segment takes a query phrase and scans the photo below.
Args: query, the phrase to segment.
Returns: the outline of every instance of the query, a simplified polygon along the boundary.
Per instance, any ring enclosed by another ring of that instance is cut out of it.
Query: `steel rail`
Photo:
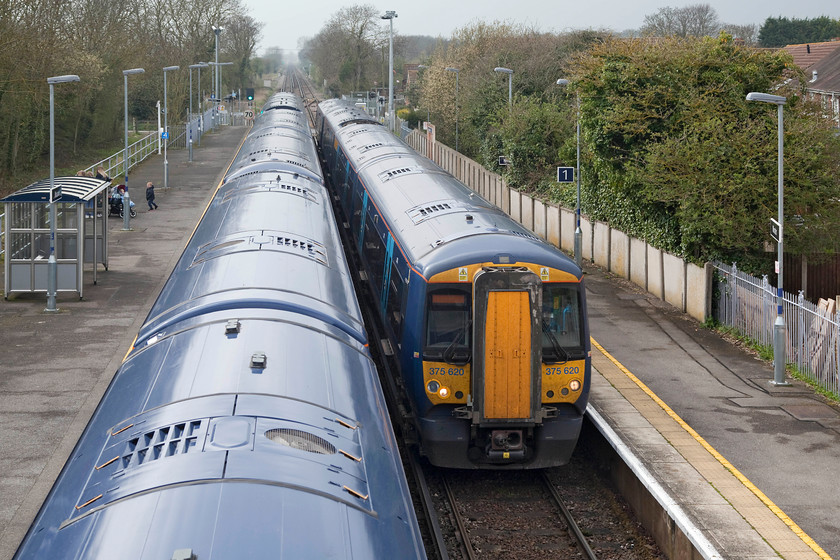
[[[588,560],[597,560],[596,556],[589,545],[585,537],[570,511],[566,506],[561,496],[545,472],[541,472],[541,477],[545,485],[549,491],[555,502],[559,507],[580,548]]]

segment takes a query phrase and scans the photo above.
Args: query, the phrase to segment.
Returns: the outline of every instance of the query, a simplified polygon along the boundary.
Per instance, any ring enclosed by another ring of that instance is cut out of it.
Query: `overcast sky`
[[[840,0],[559,0],[452,0],[374,1],[310,0],[306,1],[274,0],[243,0],[253,18],[264,24],[258,52],[274,46],[284,49],[296,49],[300,37],[311,37],[319,32],[328,18],[342,7],[357,4],[372,4],[382,11],[395,10],[399,16],[394,21],[395,33],[449,38],[453,31],[475,21],[497,21],[523,23],[545,31],[559,32],[576,29],[611,29],[618,32],[641,27],[645,16],[665,6],[678,7],[708,3],[715,9],[722,22],[736,24],[755,24],[759,26],[769,17],[813,18],[825,15],[835,19],[840,18]]]

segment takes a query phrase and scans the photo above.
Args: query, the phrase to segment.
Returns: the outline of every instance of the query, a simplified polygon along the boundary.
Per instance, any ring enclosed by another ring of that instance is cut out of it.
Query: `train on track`
[[[269,99],[212,198],[181,257],[14,558],[189,560],[245,558],[425,558],[425,553],[379,380],[367,346],[366,334],[309,126],[300,98],[280,92]]]
[[[583,274],[571,259],[537,237],[426,158],[419,155],[361,109],[346,101],[331,100],[320,103],[315,125],[329,186],[338,202],[386,332],[406,398],[408,423],[416,431],[422,453],[436,466],[464,468],[538,468],[566,464],[576,444],[589,394],[591,358]]]

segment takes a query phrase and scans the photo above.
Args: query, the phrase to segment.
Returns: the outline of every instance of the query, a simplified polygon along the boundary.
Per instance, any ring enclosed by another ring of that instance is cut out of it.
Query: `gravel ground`
[[[582,554],[571,538],[565,521],[558,508],[548,500],[549,494],[535,471],[472,471],[437,469],[426,465],[425,469],[450,556],[454,560],[465,558],[449,503],[442,482],[445,475],[458,502],[468,536],[480,559],[542,560],[546,558],[583,558]],[[654,560],[665,559],[652,539],[634,518],[629,507],[611,486],[606,473],[599,471],[585,446],[581,442],[569,465],[545,470],[549,479],[555,486],[583,532],[596,556],[604,560]]]

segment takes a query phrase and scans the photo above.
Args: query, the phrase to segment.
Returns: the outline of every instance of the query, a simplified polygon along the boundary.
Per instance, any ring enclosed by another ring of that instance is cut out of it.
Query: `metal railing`
[[[786,362],[794,365],[805,378],[821,388],[840,395],[840,324],[837,313],[808,302],[801,291],[796,295],[784,292],[783,314],[785,322],[785,350]],[[774,324],[776,317],[776,289],[769,282],[766,276],[757,278],[738,270],[736,265],[728,266],[718,262],[713,262],[716,272],[714,318],[722,324],[732,327],[745,336],[767,346],[772,346]]]
[[[100,161],[95,163],[82,171],[86,173],[91,173],[95,174],[98,167],[102,166],[110,177],[117,177],[124,174],[133,167],[137,165],[154,152],[156,152],[158,145],[156,132],[150,132],[144,137],[128,146],[127,159],[123,149]],[[124,163],[124,159],[128,160],[128,165],[127,170]]]
[[[188,123],[175,124],[169,127],[169,137],[167,147],[172,148],[187,148],[189,138],[188,131],[192,129],[194,148],[200,143],[201,135],[208,130],[212,130],[220,125],[240,125],[245,124],[244,114],[227,112],[220,113],[211,108],[203,113],[203,125],[200,126],[202,115],[197,115]],[[128,146],[128,170],[134,167],[151,155],[161,149],[160,141],[158,132],[152,131],[142,138]],[[109,177],[117,178],[125,175],[126,171],[124,160],[125,150],[121,149],[107,158],[97,162],[82,170],[82,172],[95,174],[98,167],[102,166]],[[5,233],[3,226],[5,218],[5,209],[0,208],[0,258],[5,257]]]

